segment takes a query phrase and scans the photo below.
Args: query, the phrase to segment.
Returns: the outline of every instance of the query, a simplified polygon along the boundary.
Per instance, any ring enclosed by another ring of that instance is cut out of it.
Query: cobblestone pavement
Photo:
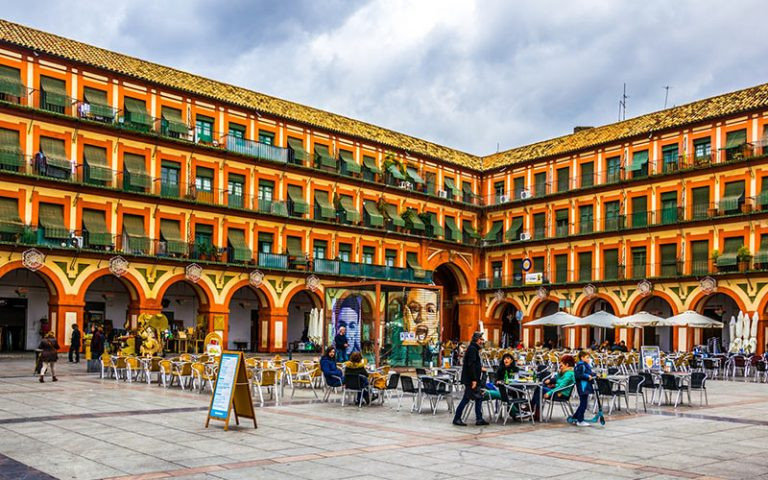
[[[209,395],[143,384],[118,382],[84,374],[84,366],[59,361],[59,382],[41,384],[29,374],[30,358],[0,358],[0,479],[60,478],[65,479],[180,479],[344,479],[348,478],[391,479],[503,478],[508,479],[564,478],[572,480],[597,478],[674,479],[768,479],[768,458],[765,454],[765,440],[768,435],[768,385],[745,382],[708,382],[709,406],[701,408],[694,394],[694,406],[654,408],[639,414],[613,413],[605,428],[567,426],[557,409],[552,423],[453,427],[444,403],[436,415],[410,413],[411,399],[403,399],[403,408],[397,412],[396,403],[361,408],[316,402],[310,390],[297,390],[292,400],[256,409],[260,428],[234,427],[225,432],[219,422],[204,428]]]

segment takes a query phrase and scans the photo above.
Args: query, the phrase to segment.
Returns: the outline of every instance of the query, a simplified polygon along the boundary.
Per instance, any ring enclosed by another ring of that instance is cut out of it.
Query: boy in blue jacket
[[[591,367],[592,358],[589,352],[582,350],[578,355],[579,360],[574,369],[574,376],[579,397],[579,405],[573,416],[577,426],[590,426],[590,423],[584,422],[584,415],[587,408],[589,397],[593,392],[592,384],[594,377]]]

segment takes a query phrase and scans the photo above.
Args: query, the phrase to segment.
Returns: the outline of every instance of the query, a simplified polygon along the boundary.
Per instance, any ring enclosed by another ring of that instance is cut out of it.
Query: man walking
[[[79,363],[79,355],[81,339],[81,333],[77,324],[72,325],[73,330],[71,335],[70,350],[69,348],[68,358],[70,363],[73,363],[73,353],[75,358],[74,363]]]
[[[482,332],[475,332],[464,356],[461,378],[461,382],[465,386],[463,398],[457,407],[453,421],[453,424],[459,426],[466,426],[462,419],[463,410],[471,399],[475,401],[475,408],[476,426],[487,425],[489,423],[482,418],[482,405],[483,395],[481,387],[482,363],[480,355],[480,350],[485,342]]]

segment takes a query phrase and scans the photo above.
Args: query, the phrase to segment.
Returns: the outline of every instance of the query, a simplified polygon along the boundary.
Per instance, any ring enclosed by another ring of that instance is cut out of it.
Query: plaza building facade
[[[0,344],[4,350],[34,349],[44,331],[52,330],[66,347],[71,327],[109,320],[117,327],[135,325],[138,315],[163,313],[179,327],[190,328],[201,322],[221,334],[229,348],[243,345],[252,351],[284,351],[302,339],[312,309],[324,310],[325,288],[361,279],[441,285],[442,340],[466,339],[480,327],[494,344],[534,343],[556,337],[573,346],[588,344],[597,332],[524,327],[526,322],[563,308],[581,316],[602,308],[621,316],[643,310],[669,316],[690,309],[723,319],[740,310],[760,315],[759,346],[764,343],[768,285],[768,172],[763,140],[768,108],[768,86],[757,87],[485,157],[469,154],[348,118],[182,72],[0,20]],[[669,331],[618,329],[611,334],[634,346],[653,342],[682,350],[720,333],[677,327]]]

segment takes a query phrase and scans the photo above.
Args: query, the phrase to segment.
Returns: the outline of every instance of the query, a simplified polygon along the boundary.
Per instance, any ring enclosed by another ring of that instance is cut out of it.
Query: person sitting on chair
[[[325,379],[326,383],[329,387],[341,387],[341,379],[343,379],[343,372],[338,367],[336,361],[336,350],[332,345],[326,349],[325,355],[320,360],[320,367]]]
[[[563,355],[560,359],[559,370],[554,379],[549,378],[544,381],[541,387],[537,387],[537,390],[534,394],[531,403],[534,410],[534,420],[539,422],[541,417],[539,401],[540,397],[538,388],[542,388],[542,396],[547,399],[551,397],[552,391],[560,388],[575,385],[574,371],[575,361],[572,355]],[[571,393],[571,389],[566,389],[556,393],[557,398],[570,397]]]
[[[344,375],[345,385],[348,383],[348,379],[358,375],[359,379],[359,386],[364,391],[358,392],[356,400],[359,405],[362,396],[364,404],[368,404],[370,401],[369,393],[367,389],[369,385],[368,377],[368,373],[363,362],[362,355],[359,351],[351,353],[349,361],[345,365],[345,371]]]
[[[509,353],[505,353],[502,357],[501,362],[496,372],[495,378],[496,378],[494,389],[488,388],[487,391],[488,395],[493,399],[501,399],[500,389],[504,387],[502,385],[513,379],[519,370],[514,360],[513,356]]]

